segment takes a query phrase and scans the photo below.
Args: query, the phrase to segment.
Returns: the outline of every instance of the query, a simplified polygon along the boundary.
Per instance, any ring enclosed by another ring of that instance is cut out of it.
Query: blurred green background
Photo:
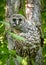
[[[9,65],[14,65],[13,59],[13,55],[14,56],[16,52],[13,50],[9,51],[7,47],[7,41],[5,37],[5,26],[4,25],[0,23],[0,65],[6,65],[6,62],[8,61],[6,61],[10,56],[10,60],[11,64]],[[41,15],[42,23],[42,27],[44,38],[43,53],[44,59],[43,62],[44,60],[44,65],[46,65],[46,0],[41,0]],[[0,21],[3,21],[5,18],[5,9],[4,9],[6,4],[6,0],[0,0]],[[20,13],[22,13],[21,10]],[[18,59],[22,60],[19,58],[18,58]],[[12,58],[12,62],[11,60]]]

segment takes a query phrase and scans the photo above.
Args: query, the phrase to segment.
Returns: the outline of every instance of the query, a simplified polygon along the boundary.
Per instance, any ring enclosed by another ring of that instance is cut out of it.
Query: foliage
[[[22,5],[21,6],[20,11],[19,9],[19,13],[25,16],[25,1],[27,0],[21,0]]]
[[[6,35],[5,34],[6,31],[5,31],[5,27],[3,23],[0,23],[0,65],[6,65],[6,62],[7,62],[8,58],[10,60],[10,65],[14,65],[15,63],[14,63],[14,59],[13,58],[14,58],[14,56],[16,56],[16,51],[15,50],[11,50],[12,51],[8,50],[7,45],[8,43],[7,44]],[[43,29],[43,33],[44,33],[44,46],[43,46],[43,56],[44,56],[44,60],[43,61],[44,61],[44,65],[46,65],[46,0],[41,0],[41,18],[42,18],[42,29]],[[5,10],[4,8],[6,4],[6,0],[0,0],[0,21],[3,21],[5,17]],[[23,58],[21,58],[21,57],[17,56],[18,61],[24,65],[25,62],[25,65],[26,65],[27,63],[26,63],[26,58],[23,59]],[[23,14],[23,11],[21,9],[20,12],[21,14]],[[33,65],[37,65],[32,61],[33,62]],[[25,2],[25,0],[23,0]],[[24,3],[25,4],[25,3]],[[10,58],[10,59],[9,58]],[[12,59],[12,60],[11,60]],[[22,60],[22,61],[21,60]],[[21,61],[21,62],[20,61]]]
[[[44,35],[44,38],[46,38],[46,0],[41,0],[41,13],[42,23],[42,27]]]
[[[5,17],[4,12],[5,14],[5,9],[4,8],[6,4],[6,0],[0,0],[0,20],[3,20]]]
[[[41,0],[41,5],[42,3],[41,8],[41,12],[42,24],[42,28],[44,36],[44,41],[43,52],[44,59],[43,62],[44,60],[44,65],[46,65],[46,49],[45,51],[46,47],[46,0]]]

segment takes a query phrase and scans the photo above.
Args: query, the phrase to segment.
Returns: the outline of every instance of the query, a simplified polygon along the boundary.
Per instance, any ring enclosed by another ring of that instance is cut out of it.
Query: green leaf
[[[23,58],[19,56],[17,56],[17,58],[16,58],[20,64],[21,63],[22,63]]]
[[[12,56],[16,55],[16,51],[14,50],[9,50],[10,55],[12,55]]]
[[[26,39],[18,35],[8,31],[8,35],[9,34],[14,38],[19,41],[26,41]]]
[[[4,21],[0,21],[0,23],[2,23],[6,26],[10,26],[10,24],[8,22]]]
[[[15,62],[14,57],[10,56],[9,61],[10,65],[15,65]]]
[[[38,65],[32,60],[31,59],[32,65]]]

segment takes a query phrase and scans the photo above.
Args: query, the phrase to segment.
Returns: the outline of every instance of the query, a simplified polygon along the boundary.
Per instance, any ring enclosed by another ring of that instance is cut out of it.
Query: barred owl
[[[21,41],[17,41],[16,39],[15,40],[10,35],[7,34],[7,40],[8,40],[8,47],[11,50],[11,49],[15,49],[16,50],[16,52],[19,56],[26,57],[28,56],[29,58],[33,58],[36,59],[37,53],[38,55],[41,55],[41,53],[40,53],[41,51],[39,53],[39,50],[42,47],[40,46],[41,39],[40,39],[40,33],[37,27],[36,27],[34,22],[30,22],[30,21],[26,20],[26,18],[20,14],[13,14],[12,17],[9,19],[10,22],[9,23],[10,23],[10,26],[11,28],[9,28],[14,33],[18,34],[20,36],[24,37],[25,38],[29,41],[28,43],[25,43]],[[40,57],[38,58],[40,60]],[[33,44],[32,46],[31,44]],[[30,23],[29,22],[30,22]]]

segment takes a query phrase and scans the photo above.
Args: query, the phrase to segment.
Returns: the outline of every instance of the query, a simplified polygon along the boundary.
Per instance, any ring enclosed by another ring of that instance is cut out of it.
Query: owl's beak
[[[17,26],[19,24],[17,19]]]

